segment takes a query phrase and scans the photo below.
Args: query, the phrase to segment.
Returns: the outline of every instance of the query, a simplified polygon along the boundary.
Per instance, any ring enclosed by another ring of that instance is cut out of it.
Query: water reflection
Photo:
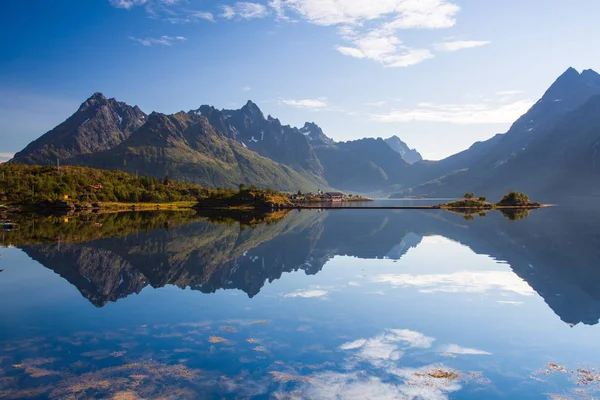
[[[422,211],[360,210],[296,211],[274,215],[201,215],[194,213],[152,213],[92,215],[64,218],[20,217],[20,230],[1,233],[2,245],[19,249],[2,249],[0,299],[5,306],[0,313],[0,398],[174,398],[344,399],[349,398],[536,398],[551,392],[593,396],[600,386],[594,367],[580,364],[598,358],[595,325],[600,317],[598,213],[555,209],[538,210],[525,219],[507,219],[498,211],[466,222],[463,215],[434,210]],[[576,392],[561,379],[567,377],[588,382]]]
[[[284,273],[301,270],[310,275],[318,273],[327,261],[341,254],[366,259],[387,258],[398,260],[428,236],[439,235],[467,246],[474,251],[508,263],[514,274],[508,271],[456,271],[451,273],[428,275],[390,274],[376,278],[393,286],[412,286],[424,291],[451,291],[484,292],[492,287],[523,294],[537,292],[563,321],[572,324],[596,324],[600,316],[600,272],[595,267],[600,259],[598,251],[599,236],[593,231],[595,214],[554,210],[538,210],[536,216],[511,224],[525,216],[528,212],[502,212],[511,221],[495,216],[466,223],[462,216],[442,211],[372,211],[364,210],[336,211],[296,211],[268,216],[250,217],[177,213],[140,213],[85,216],[69,220],[53,218],[40,219],[22,218],[20,232],[3,232],[2,245],[17,245],[32,258],[69,281],[95,306],[100,307],[141,291],[147,286],[157,288],[169,285],[212,293],[220,289],[239,289],[254,298],[265,284],[281,278]],[[325,295],[325,291],[319,289],[288,294],[289,297],[317,297]]]

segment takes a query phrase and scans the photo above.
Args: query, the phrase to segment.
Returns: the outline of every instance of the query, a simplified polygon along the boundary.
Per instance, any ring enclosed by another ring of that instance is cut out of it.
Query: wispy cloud
[[[390,31],[398,29],[421,28],[432,29],[452,27],[455,23],[455,16],[459,10],[459,6],[447,0],[408,1],[404,0],[373,1],[367,2],[363,0],[295,0],[286,2],[289,7],[301,15],[311,23],[328,26],[333,25],[347,25],[358,26],[370,21],[376,21],[380,23],[382,28]]]
[[[495,93],[496,95],[503,96],[511,96],[519,94],[523,93],[522,92],[521,90],[507,90],[503,91],[499,91]]]
[[[300,290],[284,295],[284,298],[316,298],[323,297],[328,294],[328,291],[324,290],[316,289],[311,289],[307,290]]]
[[[214,15],[209,12],[187,8],[187,1],[179,0],[109,0],[111,5],[118,8],[131,9],[136,6],[143,6],[148,17],[152,19],[163,20],[175,24],[182,24],[196,22],[203,20],[215,22]]]
[[[232,19],[237,18],[246,20],[266,17],[269,13],[266,7],[260,3],[244,2],[236,2],[233,6],[227,5],[222,6],[223,13],[222,11],[221,17],[228,19]]]
[[[188,13],[188,17],[192,19],[201,19],[206,20],[211,22],[215,22],[215,20],[213,14],[209,12],[197,11],[192,11]]]
[[[127,9],[131,9],[133,7],[137,5],[142,5],[146,4],[149,0],[109,0],[110,4],[114,7]]]
[[[436,50],[444,52],[452,52],[460,50],[478,47],[484,46],[491,43],[490,41],[461,40],[456,40],[454,41],[446,41],[435,44],[434,47]]]
[[[370,102],[364,103],[365,106],[374,107],[381,107],[387,104],[387,102],[385,101],[379,101],[377,102]]]
[[[13,158],[14,157],[14,153],[2,152],[0,152],[0,163],[5,162]]]
[[[175,42],[182,42],[187,40],[187,38],[180,36],[166,36],[165,35],[155,38],[143,38],[129,37],[130,40],[137,42],[145,46],[153,46],[158,45],[171,46]]]
[[[241,88],[241,90],[247,92],[247,91],[251,91],[251,87],[247,86],[245,86]]]
[[[491,355],[491,353],[482,350],[470,348],[462,347],[458,345],[454,344],[451,344],[444,347],[443,346],[443,351],[447,353],[455,354],[468,355]]]
[[[459,124],[486,124],[509,123],[513,122],[527,111],[532,106],[534,102],[529,100],[520,100],[508,103],[496,104],[482,103],[460,104],[444,104],[420,103],[416,108],[406,109],[399,109],[393,110],[387,113],[371,114],[370,119],[379,122],[407,122],[412,121],[445,122]]]
[[[297,100],[291,99],[283,99],[280,103],[298,108],[318,110],[319,109],[325,109],[329,108],[329,106],[325,99],[301,99]]]
[[[529,296],[534,294],[533,290],[527,283],[512,272],[506,271],[479,271],[475,272],[467,271],[461,271],[448,274],[423,274],[419,275],[401,274],[385,274],[377,276],[373,280],[374,282],[391,284],[396,287],[407,287],[412,286],[418,288],[422,293],[445,292],[451,292],[484,293],[493,290],[497,290],[514,293],[525,296]]]
[[[309,23],[325,26],[337,26],[339,36],[348,43],[334,47],[342,54],[355,58],[375,61],[387,67],[406,67],[418,64],[435,56],[430,50],[422,48],[411,48],[396,36],[397,31],[405,29],[439,29],[453,27],[456,22],[455,16],[461,8],[450,0],[437,0],[417,1],[395,0],[366,2],[362,0],[295,0],[284,3]]]

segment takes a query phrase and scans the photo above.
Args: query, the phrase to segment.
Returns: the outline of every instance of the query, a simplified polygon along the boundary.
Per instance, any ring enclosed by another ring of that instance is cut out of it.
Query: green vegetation
[[[210,190],[195,185],[148,177],[147,176],[137,177],[123,172],[101,170],[84,167],[66,166],[60,168],[47,166],[28,166],[19,164],[5,163],[0,166],[0,201],[13,205],[24,205],[65,200],[88,203],[101,202],[145,203],[194,202],[199,198],[209,196]]]
[[[198,203],[201,207],[226,208],[233,207],[275,209],[291,204],[285,195],[270,189],[260,189],[253,185],[247,188],[243,183],[239,185],[240,190],[226,189],[209,189],[191,184],[173,181],[167,176],[161,179],[146,176],[138,177],[119,171],[112,171],[73,166],[56,167],[44,166],[28,166],[19,164],[8,163],[0,165],[0,203],[12,206],[30,207],[51,206],[57,202],[64,201],[66,208],[81,207],[85,204],[107,211],[165,209],[170,210],[191,208]]]
[[[480,196],[476,200],[474,192],[468,192],[464,194],[464,198],[460,200],[452,201],[439,207],[446,209],[467,210],[488,210],[494,208],[493,204],[486,202],[487,198],[486,196]]]
[[[454,210],[454,209],[459,210],[463,209],[472,210],[479,210],[515,208],[536,208],[541,207],[540,203],[531,202],[528,197],[528,196],[522,193],[513,191],[504,196],[498,203],[494,204],[487,202],[487,196],[479,196],[476,200],[474,192],[468,192],[464,194],[464,199],[454,201],[441,205],[440,208]]]
[[[497,206],[502,207],[533,207],[540,206],[540,203],[531,202],[526,194],[519,192],[511,191],[502,198],[500,202],[497,203]]]
[[[284,209],[292,205],[287,195],[271,189],[260,189],[253,185],[247,187],[243,184],[239,184],[239,190],[227,189],[218,189],[211,191],[209,195],[199,200],[196,208],[202,209],[209,208],[213,209],[222,208],[242,208],[265,209]]]

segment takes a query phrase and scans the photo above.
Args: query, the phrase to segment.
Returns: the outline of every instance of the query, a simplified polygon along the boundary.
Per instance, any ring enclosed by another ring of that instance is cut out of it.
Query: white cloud
[[[311,109],[325,109],[329,107],[326,101],[322,99],[302,99],[298,100],[288,99],[283,99],[280,103],[298,108]]]
[[[498,300],[497,303],[504,304],[513,305],[518,306],[523,304],[523,302],[521,301],[516,301],[502,300]]]
[[[410,347],[421,348],[430,348],[432,344],[435,339],[424,335],[418,332],[405,329],[393,329],[389,330],[395,335],[397,341],[398,340],[404,342],[410,345]]]
[[[484,293],[493,290],[500,290],[506,292],[510,292],[525,296],[529,296],[535,293],[527,283],[512,272],[508,271],[461,271],[448,274],[424,274],[420,275],[400,274],[384,274],[376,276],[372,281],[380,283],[387,283],[397,287],[418,287],[422,293],[445,292],[453,292]]]
[[[341,351],[342,350],[350,350],[359,348],[365,345],[367,341],[366,339],[359,339],[354,341],[345,343],[340,346]]]
[[[447,41],[438,43],[434,46],[436,50],[446,52],[451,52],[466,49],[484,46],[492,42],[489,41],[458,40],[453,41]]]
[[[248,20],[248,19],[261,18],[265,17],[269,14],[267,8],[263,5],[258,3],[246,2],[237,2],[232,6],[226,5],[222,6],[223,12],[221,16],[226,19],[231,19],[238,18]]]
[[[495,93],[496,95],[503,96],[511,96],[519,94],[523,93],[522,92],[521,90],[507,90],[503,91],[499,91]]]
[[[384,333],[368,339],[360,339],[342,344],[339,349],[346,351],[354,350],[354,358],[359,361],[364,361],[380,367],[384,362],[397,361],[402,355],[404,350],[410,348],[430,348],[435,339],[424,335],[418,332],[405,329],[389,329]]]
[[[147,0],[109,0],[111,5],[118,8],[130,9],[135,6],[139,5],[143,5],[147,3],[149,1]]]
[[[314,289],[312,290],[300,290],[284,295],[285,298],[315,298],[322,297],[328,294],[328,291],[324,290]]]
[[[14,157],[14,153],[2,152],[0,152],[0,162],[5,162],[13,158]]]
[[[458,345],[454,344],[451,344],[443,348],[443,351],[447,353],[455,354],[468,355],[491,355],[491,353],[481,350],[470,348],[462,347]]]
[[[376,107],[381,107],[387,104],[387,102],[385,101],[379,101],[377,102],[370,102],[364,103],[365,106]]]
[[[167,36],[163,35],[163,36],[156,38],[143,38],[129,37],[129,39],[137,42],[145,46],[151,46],[158,45],[171,46],[175,42],[182,42],[187,40],[187,38],[180,36]]]
[[[342,30],[343,34],[354,46],[337,46],[336,48],[341,54],[361,59],[370,59],[388,67],[408,67],[434,57],[434,56],[428,49],[412,49],[403,45],[402,41],[395,36],[384,32],[380,30],[372,31],[366,34],[360,35],[355,34],[352,30]]]
[[[277,21],[278,20],[284,20],[288,21],[290,20],[285,14],[283,2],[282,0],[270,0],[268,4],[275,12]]]
[[[213,14],[209,12],[197,11],[193,11],[189,13],[189,18],[194,18],[206,20],[211,22],[215,22],[215,20]]]
[[[251,87],[247,86],[245,86],[240,89],[243,91],[251,91]]]
[[[430,103],[420,103],[417,108],[392,110],[391,112],[384,114],[373,114],[370,116],[371,120],[379,122],[406,122],[413,121],[446,122],[460,124],[485,124],[512,123],[527,111],[535,102],[527,100],[520,100],[504,104],[494,105],[486,103],[462,104],[450,104],[438,105]]]
[[[455,16],[459,10],[459,6],[447,0],[383,0],[375,1],[353,0],[288,0],[284,3],[312,23],[320,25],[360,25],[368,21],[379,20],[384,23],[383,28],[390,30],[416,28],[434,29],[452,27],[455,23]]]

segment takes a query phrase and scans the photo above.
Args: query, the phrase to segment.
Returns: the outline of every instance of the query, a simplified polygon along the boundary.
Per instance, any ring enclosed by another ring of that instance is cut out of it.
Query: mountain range
[[[315,122],[307,122],[300,128],[284,125],[276,118],[265,115],[255,103],[249,101],[239,110],[218,109],[209,105],[169,115],[154,112],[148,115],[139,109],[97,93],[85,101],[72,116],[16,154],[12,161],[30,164],[75,164],[172,178],[214,187],[236,186],[240,183],[253,184],[289,191],[334,188],[347,191],[383,193],[390,196],[457,197],[469,190],[496,199],[509,189],[523,191],[543,201],[560,201],[568,198],[600,196],[598,152],[600,148],[600,75],[591,69],[580,72],[570,67],[553,83],[540,100],[505,133],[475,144],[466,150],[439,161],[426,161],[397,136],[386,139],[370,138],[344,142],[333,141]]]

